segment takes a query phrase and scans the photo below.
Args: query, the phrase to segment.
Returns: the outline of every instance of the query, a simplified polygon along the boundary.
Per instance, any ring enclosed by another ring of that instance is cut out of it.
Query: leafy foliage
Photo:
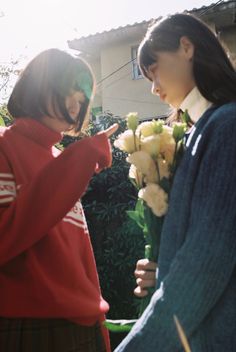
[[[107,316],[111,319],[129,319],[137,317],[138,311],[138,299],[134,298],[133,290],[135,286],[134,272],[136,261],[144,256],[144,241],[142,231],[127,215],[126,211],[134,209],[137,197],[137,189],[128,179],[129,164],[125,160],[127,155],[114,147],[113,148],[113,163],[111,168],[103,171],[92,178],[87,191],[83,198],[83,204],[94,250],[103,296],[110,303],[110,310]],[[119,129],[111,138],[111,143],[117,136],[117,135],[125,130],[126,124],[125,120],[114,116],[108,113],[101,120],[99,124],[90,123],[87,133],[93,135],[99,131],[107,128],[117,121],[119,125]],[[125,335],[120,334],[111,334],[111,340],[113,349]],[[68,141],[68,137],[66,137],[66,144]]]
[[[12,60],[8,63],[0,64],[0,98],[2,101],[8,98],[9,94],[9,89],[12,88],[12,82],[15,81],[16,77],[19,75],[20,71],[21,70],[17,69],[17,65],[19,64],[19,60]]]
[[[2,104],[0,107],[0,126],[9,126],[12,122],[12,118],[7,109],[6,104]]]

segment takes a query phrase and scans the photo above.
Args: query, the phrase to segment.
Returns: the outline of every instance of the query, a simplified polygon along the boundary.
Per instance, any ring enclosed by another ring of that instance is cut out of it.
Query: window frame
[[[135,80],[142,79],[143,77],[140,70],[138,66],[137,60],[137,56],[138,46],[132,46],[131,49],[132,68],[132,79]]]

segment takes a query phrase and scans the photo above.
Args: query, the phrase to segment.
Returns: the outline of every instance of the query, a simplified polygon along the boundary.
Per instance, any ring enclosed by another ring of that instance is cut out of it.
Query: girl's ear
[[[180,39],[180,47],[182,50],[186,58],[190,61],[192,60],[194,53],[194,46],[192,42],[190,41],[188,37],[184,36],[183,35]]]

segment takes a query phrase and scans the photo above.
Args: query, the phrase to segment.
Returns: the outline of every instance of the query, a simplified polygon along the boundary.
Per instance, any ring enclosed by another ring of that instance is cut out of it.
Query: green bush
[[[7,108],[6,104],[2,104],[0,107],[0,126],[8,126],[12,124],[12,118],[7,109]]]
[[[87,191],[82,200],[94,250],[100,281],[103,297],[110,303],[110,310],[107,317],[111,319],[129,319],[137,317],[137,306],[138,302],[133,293],[135,286],[134,272],[136,261],[144,256],[144,241],[142,233],[135,223],[135,222],[128,218],[126,211],[134,209],[137,196],[137,190],[128,179],[129,164],[125,160],[127,155],[114,147],[113,148],[113,160],[112,167],[103,171],[92,178]],[[113,141],[126,127],[125,120],[114,116],[111,114],[107,114],[101,118],[101,124],[91,124],[88,129],[88,134],[93,134],[110,126],[115,122],[119,122],[119,129],[111,139]],[[111,337],[112,349],[124,338],[124,334],[113,334],[112,332]],[[66,141],[61,142],[68,145],[68,137],[65,137]]]

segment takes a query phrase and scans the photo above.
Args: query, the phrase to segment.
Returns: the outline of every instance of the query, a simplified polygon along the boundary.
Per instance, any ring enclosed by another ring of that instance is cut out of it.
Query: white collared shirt
[[[212,106],[212,103],[207,100],[202,96],[197,87],[194,87],[181,104],[179,108],[183,111],[187,110],[190,117],[193,122],[196,123],[206,110]]]

